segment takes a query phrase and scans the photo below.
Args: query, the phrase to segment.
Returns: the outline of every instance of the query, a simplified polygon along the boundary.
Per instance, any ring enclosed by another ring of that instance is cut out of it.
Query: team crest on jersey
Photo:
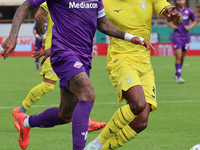
[[[132,76],[130,76],[126,78],[122,81],[127,81],[129,84],[131,81],[130,77]]]
[[[146,9],[146,5],[144,3],[147,1],[145,0],[142,2],[137,2],[137,4],[140,4],[142,8],[142,9]]]
[[[76,61],[73,67],[77,68],[81,68],[82,65],[84,65],[80,62]]]
[[[51,69],[50,76],[53,76],[54,72],[54,70],[53,72]]]
[[[190,12],[187,10],[185,10],[185,14],[188,14]]]

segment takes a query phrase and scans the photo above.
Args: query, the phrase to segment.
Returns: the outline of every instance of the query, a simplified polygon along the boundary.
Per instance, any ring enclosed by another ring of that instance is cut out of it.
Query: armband
[[[42,39],[46,39],[46,32],[45,34],[41,34],[42,38]]]
[[[132,38],[137,37],[142,41],[144,41],[144,38],[132,35],[133,34],[125,33],[124,38],[124,40],[129,41],[131,41]]]
[[[2,55],[3,54],[5,50],[4,48],[0,47],[0,51]]]
[[[40,36],[38,35],[37,33],[35,36],[36,38]]]

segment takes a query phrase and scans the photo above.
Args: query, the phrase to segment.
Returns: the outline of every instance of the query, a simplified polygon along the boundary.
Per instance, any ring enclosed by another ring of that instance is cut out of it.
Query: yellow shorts
[[[117,60],[113,62],[108,64],[106,69],[107,69],[109,77],[114,87],[116,88],[119,102],[122,102],[124,98],[123,97],[122,95],[123,91],[126,91],[132,87],[138,85],[142,85],[147,103],[151,104],[152,110],[153,111],[157,108],[156,95],[156,91],[154,73],[151,64],[146,64],[139,62],[135,62],[129,59],[117,59]]]
[[[58,79],[57,75],[56,74],[53,70],[50,62],[50,56],[49,59],[48,57],[42,66],[42,71],[38,74],[41,76],[43,76],[48,79],[53,81],[57,81]]]

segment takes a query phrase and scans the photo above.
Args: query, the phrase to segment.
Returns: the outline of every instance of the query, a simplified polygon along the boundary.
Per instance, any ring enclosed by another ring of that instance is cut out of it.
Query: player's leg
[[[56,82],[58,79],[57,75],[56,75],[51,66],[50,62],[50,58],[47,58],[47,59],[44,63],[42,67],[42,71],[38,74],[41,76],[43,76],[43,82],[39,84],[32,89],[31,90],[25,99],[22,103],[21,107],[20,108],[20,112],[24,112],[24,113],[37,101],[45,94],[53,90],[55,87]]]
[[[16,119],[16,118],[19,114],[20,113],[24,113],[36,102],[46,93],[47,93],[54,89],[56,81],[48,81],[48,79],[44,79],[42,82],[30,90],[28,94],[22,103],[22,105],[20,107],[14,108],[12,112],[13,114],[14,120],[14,124],[18,131],[20,130],[18,123]]]
[[[75,109],[74,110],[72,117],[72,124],[73,144],[73,148],[74,150],[79,149],[83,149],[85,145],[87,139],[88,127],[89,118],[91,109],[92,109],[94,100],[95,100],[95,96],[93,87],[89,78],[90,74],[90,70],[91,66],[90,61],[81,60],[81,57],[75,56],[74,54],[70,55],[69,53],[64,53],[61,51],[57,51],[57,52],[52,54],[51,57],[51,61],[53,69],[60,79],[60,87],[66,90],[67,91],[69,91],[75,95],[79,101]]]
[[[182,68],[186,54],[188,49],[189,45],[187,40],[183,40],[182,43],[183,47],[182,45],[182,50],[181,63],[181,70],[182,72]],[[184,83],[184,79],[182,78],[182,74],[181,77],[179,79],[177,83]]]
[[[35,51],[39,51],[41,49],[43,41],[42,40],[38,40],[37,37],[35,41],[35,45],[34,49]],[[39,70],[39,58],[36,62],[36,68],[38,72]]]
[[[185,57],[186,57],[186,53],[188,53],[183,51],[182,54],[181,61],[181,65],[183,65]]]
[[[175,62],[175,66],[176,72],[174,78],[175,78],[177,83],[184,83],[184,81],[181,76],[182,68],[182,55],[183,57],[182,51],[183,53],[182,49],[186,48],[184,46],[184,42],[182,40],[178,39],[173,39],[174,46]]]
[[[128,142],[132,139],[134,138],[142,131],[147,127],[148,118],[151,108],[150,104],[147,104],[147,105],[144,111],[137,116],[131,123],[127,125],[121,130],[105,142],[101,149],[102,150],[113,149],[113,150],[123,146],[124,144]]]
[[[89,118],[91,109],[92,109],[95,98],[94,90],[90,80],[86,72],[82,72],[77,74],[69,81],[69,91],[70,91],[76,95],[79,100],[79,101],[75,109],[74,110],[72,117],[72,125],[73,143],[73,150],[83,149],[85,145],[87,139]]]
[[[111,118],[104,129],[102,131],[95,140],[88,144],[85,150],[89,150],[93,148],[96,150],[99,150],[103,148],[104,147],[104,149],[112,149],[118,145],[116,145],[116,141],[112,138],[113,136],[115,137],[119,132],[139,115],[146,107],[146,102],[142,87],[141,85],[137,85],[132,87],[131,88],[124,92],[124,96],[128,99],[128,104],[118,109]],[[131,135],[135,136],[136,135],[131,133]],[[119,140],[124,140],[122,139],[117,139]],[[110,144],[110,140],[112,140],[111,142]],[[106,144],[105,147],[103,145]],[[109,141],[109,143],[106,142]],[[122,141],[120,141],[121,144]],[[111,146],[112,144],[112,148]]]
[[[51,91],[55,88],[56,81],[53,81],[48,79],[44,77],[43,76],[43,81],[39,84],[30,90],[30,91],[25,99],[22,103],[22,106],[20,108],[20,112],[24,112],[24,113],[36,102],[45,94]]]
[[[112,70],[112,74],[108,74],[110,75],[109,77],[114,86],[117,88],[118,100],[120,103],[124,98],[128,100],[129,102],[128,104],[118,109],[111,118],[105,127],[96,139],[89,144],[88,145],[85,149],[91,149],[91,147],[93,147],[97,149],[97,150],[102,148],[100,147],[109,139],[117,133],[122,129],[128,124],[144,110],[146,106],[146,102],[144,94],[139,77],[138,73],[137,68],[133,67],[135,62],[132,62],[133,66],[131,66],[129,62],[123,61],[119,61],[119,59],[115,65],[108,68],[113,68]],[[139,67],[137,63],[135,63],[135,65]],[[122,90],[123,92],[123,97],[122,94]]]
[[[20,131],[19,138],[18,140],[21,147],[22,148],[27,148],[29,143],[29,133],[31,128],[36,127],[46,128],[51,127],[58,125],[67,124],[65,123],[71,122],[72,114],[73,111],[78,101],[77,97],[69,91],[67,91],[61,88],[61,100],[59,108],[57,107],[50,108],[38,114],[29,116],[24,113],[20,113],[17,118],[18,121],[20,126]]]
[[[146,108],[128,125],[127,125],[121,130],[105,142],[102,148],[102,150],[105,149],[116,149],[124,144],[134,138],[147,127],[148,119],[150,111],[154,111],[155,110],[157,106],[156,99],[156,92],[154,75],[152,67],[150,67],[149,71],[140,76],[140,79],[144,93],[147,104],[146,103]],[[126,93],[126,99],[131,99],[128,97],[132,97],[132,94]],[[130,103],[130,101],[127,102]]]
[[[178,78],[181,77],[181,68],[182,64],[181,63],[182,53],[182,49],[176,49],[175,52],[175,65],[176,73],[175,74]]]
[[[48,58],[44,63],[42,67],[42,71],[40,72],[40,76],[43,76],[43,82],[42,82],[30,90],[30,91],[20,107],[13,109],[14,122],[15,126],[19,132],[20,128],[18,122],[17,123],[16,118],[21,112],[26,113],[27,110],[36,102],[45,94],[53,90],[55,86],[56,82],[58,79],[57,75],[54,72],[52,68],[50,63],[50,59]]]

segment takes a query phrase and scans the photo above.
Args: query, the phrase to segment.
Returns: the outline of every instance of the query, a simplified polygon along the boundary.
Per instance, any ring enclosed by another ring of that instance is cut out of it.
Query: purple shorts
[[[68,90],[68,86],[69,82],[72,78],[73,77],[77,74],[81,72],[86,72],[89,78],[90,76],[91,63],[83,63],[85,62],[81,60],[81,58],[76,55],[73,55],[75,54],[64,51],[57,51],[52,54],[50,58],[51,60],[51,64],[54,71],[60,79],[60,87],[66,90]]]
[[[40,50],[42,46],[43,40],[37,40],[36,38],[35,42],[35,46],[34,50],[39,51]]]
[[[174,38],[173,41],[174,46],[174,50],[181,49],[182,49],[183,52],[187,52],[189,44],[189,40],[187,39],[182,39]]]

